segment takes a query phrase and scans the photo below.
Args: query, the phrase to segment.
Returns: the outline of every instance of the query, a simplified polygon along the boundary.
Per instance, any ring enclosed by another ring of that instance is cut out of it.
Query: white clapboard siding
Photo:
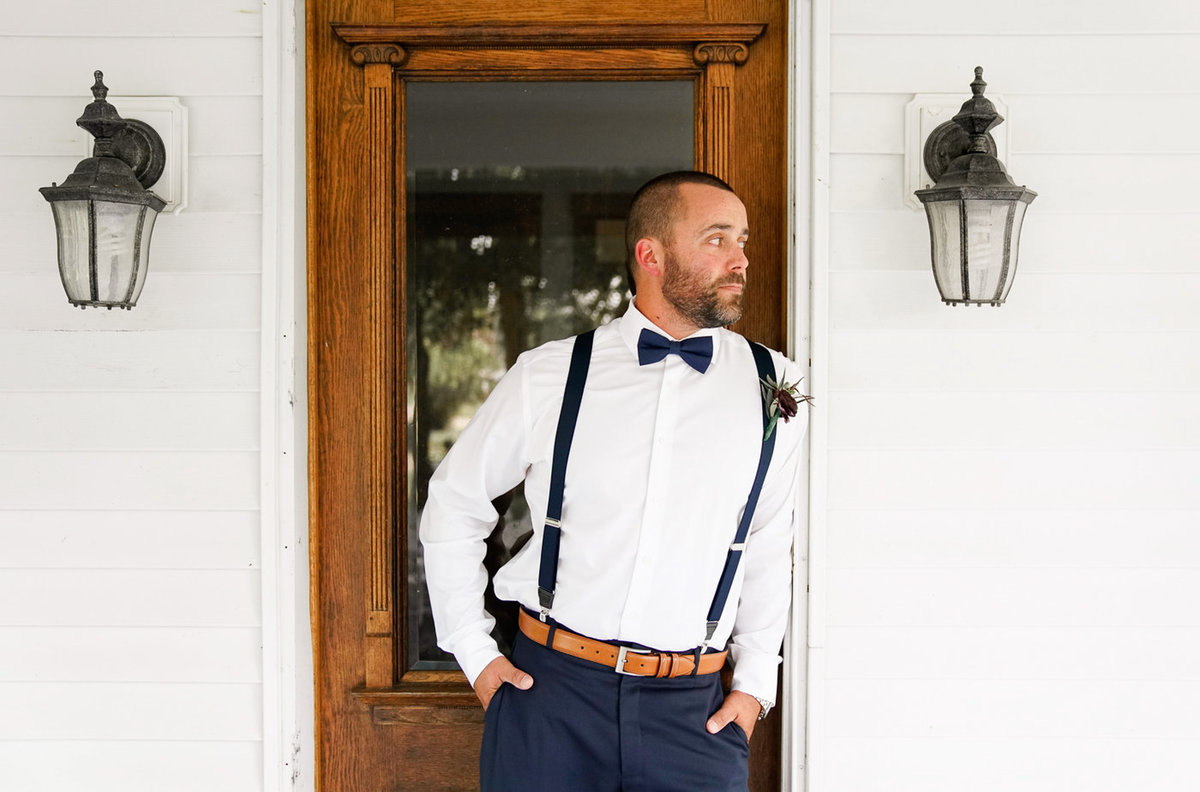
[[[1146,779],[1154,779],[1154,792],[1191,792],[1195,787],[1200,738],[1190,737],[1129,738],[1113,737],[1055,738],[991,737],[983,738],[960,737],[951,740],[919,737],[891,738],[837,738],[828,740],[829,788],[851,790],[889,790],[899,788],[898,778],[925,792],[1013,792],[1062,792],[1076,789],[1091,792],[1124,792],[1147,789]],[[948,746],[954,760],[946,761]]]
[[[1016,391],[1012,392],[919,393],[880,392],[837,392],[830,395],[831,415],[829,433],[831,447],[851,449],[882,448],[915,448],[944,446],[948,432],[958,447],[1008,449],[1106,449],[1129,450],[1193,448],[1200,444],[1200,410],[1196,410],[1196,393],[1113,392],[1105,393]],[[1003,431],[996,426],[1003,420]]]
[[[1140,390],[1200,390],[1198,371],[1187,363],[1194,360],[1200,334],[1192,332],[1048,332],[1020,326],[1002,331],[959,333],[948,327],[942,330],[841,331],[830,336],[830,371],[834,389],[923,390],[1016,390],[1039,391],[1078,390],[1117,391]],[[952,312],[1005,310],[975,306],[943,307],[932,284],[927,299],[952,318]]]
[[[1067,274],[1015,271],[1009,299],[1001,311],[989,307],[947,311],[936,298],[937,290],[931,271],[881,272],[877,271],[849,272],[831,274],[830,295],[844,308],[834,325],[837,330],[936,329],[967,333],[977,330],[998,331],[1018,326],[1049,331],[1200,331],[1200,310],[1193,310],[1200,302],[1200,273],[1187,275],[1172,273]]]
[[[1122,3],[1090,3],[1083,14],[1077,0],[1009,0],[1002,11],[984,5],[964,6],[952,0],[922,0],[919,13],[907,4],[882,4],[864,0],[840,0],[831,4],[833,28],[840,33],[880,33],[919,39],[929,34],[1001,34],[1031,36],[1101,33],[1126,34],[1144,32],[1200,32],[1200,14],[1194,5],[1171,2],[1146,2],[1139,5],[1136,14],[1129,13],[1129,6]],[[932,25],[929,20],[941,20],[941,24]]]
[[[1017,278],[1028,272],[1200,273],[1200,212],[1172,212],[1146,213],[1100,212],[1081,214],[1041,212],[1041,205],[1035,201],[1023,224]],[[833,271],[902,270],[926,272],[932,280],[928,225],[923,212],[900,207],[886,211],[842,211],[831,214],[831,247],[837,254],[830,264]],[[1020,296],[1020,289],[1009,295],[1014,299]]]
[[[154,259],[137,307],[121,319],[125,330],[203,330],[210,329],[257,331],[260,318],[260,276],[255,273],[232,274],[157,272]],[[4,278],[13,290],[0,293],[0,327],[9,328],[19,327],[29,331],[66,331],[95,329],[101,321],[96,310],[81,310],[68,303],[57,271],[51,270],[35,275],[9,275]],[[47,305],[53,305],[56,310],[47,310]]]
[[[7,19],[0,35],[10,35],[71,38],[86,37],[122,37],[135,36],[147,38],[214,37],[246,36],[256,39],[261,36],[262,16],[258,5],[240,0],[206,0],[202,2],[176,2],[168,4],[148,4],[140,0],[107,0],[104,14],[81,14],[79,0],[44,0],[20,11],[19,20]]]
[[[188,211],[197,213],[210,212],[261,212],[261,157],[255,154],[239,155],[220,155],[190,154],[188,162]],[[61,183],[72,173],[76,165],[85,155],[80,152],[62,155],[9,157],[4,164],[11,187],[0,198],[0,212],[13,212],[33,214],[46,211],[46,200],[37,190],[54,182]],[[170,215],[163,215],[155,222],[169,222],[174,218]],[[47,224],[53,233],[53,220]]]
[[[1175,93],[1200,91],[1200,74],[1194,67],[1200,32],[1166,35],[1141,34],[1103,35],[1038,35],[1022,37],[941,33],[922,36],[835,34],[831,44],[832,73],[831,78],[833,93],[965,93],[968,98],[974,68],[981,65],[990,91],[1007,96],[1011,94]],[[927,19],[943,19],[917,11],[912,16]],[[1174,0],[1157,0],[1160,7]]]
[[[0,390],[149,390],[153,391],[196,390],[256,390],[259,386],[258,332],[220,331],[124,332],[130,312],[89,310],[87,319],[95,325],[91,331],[70,333],[55,332],[29,333],[0,331]]]
[[[978,627],[1156,627],[1167,628],[1200,626],[1200,611],[1194,606],[1200,596],[1200,576],[1194,567],[1102,569],[1094,568],[1059,568],[1019,569],[986,566],[986,556],[982,555],[975,566],[966,565],[956,568],[832,569],[828,571],[829,624],[835,626],[892,628],[905,626]],[[990,666],[994,677],[1004,677],[1003,665]]]
[[[115,448],[135,450],[257,450],[259,427],[256,412],[258,395],[250,392],[182,391],[171,392],[0,391],[0,432],[6,450],[40,451],[57,450],[101,450]]]
[[[911,510],[857,509],[832,510],[829,515],[828,566],[857,569],[990,567],[1019,568],[1073,567],[1086,568],[1200,568],[1200,542],[1195,542],[1196,512],[1183,509],[1083,509],[1067,511],[1052,509],[1010,508],[1001,510],[928,508]]]
[[[80,0],[49,0],[7,8],[0,30],[0,69],[23,76],[0,87],[0,114],[12,120],[0,133],[0,340],[0,713],[0,788],[7,792],[249,791],[263,789],[263,622],[261,598],[260,433],[262,218],[262,6],[237,0],[188,0],[163,4],[113,0],[100,13]],[[95,69],[102,70],[119,112],[121,96],[175,96],[188,110],[188,207],[179,215],[161,215],[155,226],[146,287],[133,311],[78,310],[68,305],[58,280],[53,219],[38,188],[64,180],[87,151],[90,137],[73,123],[88,102]]]
[[[1200,172],[1200,141],[1168,131],[1200,123],[1200,6],[1157,0],[1131,7],[1110,0],[1081,7],[1072,0],[1018,0],[998,10],[933,0],[915,5],[836,0],[830,4],[828,347],[827,433],[820,460],[828,477],[814,550],[816,614],[809,719],[811,792],[886,789],[890,792],[1191,790],[1200,769],[1200,489],[1200,419],[1194,406],[1199,389],[1200,205],[1189,185]],[[1008,173],[1039,193],[1026,216],[1012,292],[1003,308],[952,308],[941,305],[932,277],[926,217],[905,205],[906,140],[905,109],[917,93],[952,93],[966,99],[974,66],[983,66],[988,95],[1005,100]]]
[[[845,627],[829,628],[827,649],[832,679],[985,680],[999,678],[1011,680],[1130,680],[1147,679],[1200,680],[1200,627],[1139,627],[1117,626],[1069,627],[975,627],[957,628],[904,626],[889,628]]]
[[[1019,450],[966,448],[956,445],[952,427],[947,427],[942,434],[943,448],[830,450],[829,457],[830,474],[829,503],[831,508],[909,509],[936,506],[953,509],[980,508],[985,509],[1026,508],[1049,509],[1125,508],[1151,509],[1165,505],[1181,508],[1200,509],[1200,487],[1196,486],[1196,473],[1200,468],[1200,448],[1177,450]]]
[[[831,680],[828,685],[830,711],[829,736],[897,737],[919,732],[931,737],[1081,737],[1200,738],[1200,680],[1105,680],[1103,696],[1096,696],[1097,683],[1090,680],[1053,679],[1041,681],[1007,680],[981,685],[972,680],[857,680],[850,682]],[[866,713],[871,727],[861,735],[858,713]]]
[[[180,792],[262,792],[262,751],[258,741],[217,740],[213,741],[117,740],[100,738],[86,741],[26,740],[0,743],[0,767],[5,768],[6,787],[14,792],[62,792],[66,790],[146,790]]]
[[[258,273],[261,268],[261,216],[256,213],[194,212],[189,209],[179,216],[160,216],[154,227],[148,276],[145,288],[152,289],[158,273],[173,272],[196,273]],[[54,227],[50,206],[46,204],[33,211],[0,215],[0,275],[57,273],[57,266]]]
[[[24,713],[22,718],[0,718],[0,739],[48,739],[209,740],[253,740],[262,738],[261,686],[257,684],[208,683],[203,684],[147,683],[55,683],[0,683],[0,711]]]
[[[259,567],[261,552],[258,531],[258,512],[253,510],[192,511],[184,510],[160,511],[144,509],[136,511],[104,510],[42,510],[0,510],[0,548],[21,548],[0,555],[0,568],[58,569],[79,568],[104,569],[212,569],[243,570]]]
[[[77,452],[49,451],[45,452],[0,452],[0,500],[12,509],[214,509],[253,509],[258,507],[257,452],[194,451],[134,452],[117,451]]]
[[[175,569],[7,569],[0,571],[0,626],[168,627],[259,627],[261,622],[258,570],[248,568],[243,571]],[[79,658],[80,664],[86,664],[86,658]]]
[[[261,683],[260,655],[262,635],[258,627],[90,627],[71,625],[64,626],[9,627],[0,631],[0,651],[6,659],[0,667],[0,682],[52,682]]]
[[[256,96],[261,94],[261,42],[257,37],[234,37],[122,36],[64,40],[49,36],[6,36],[0,33],[0,73],[28,75],[30,63],[38,63],[37,79],[11,80],[6,83],[2,93],[11,96],[52,96],[81,97],[85,103],[91,100],[90,90],[95,70],[103,70],[106,84],[115,95],[203,96]]]
[[[16,97],[0,95],[0,113],[9,116],[21,115],[22,123],[6,125],[0,129],[0,156],[60,156],[66,154],[82,157],[91,150],[93,137],[74,123],[90,100],[90,92],[84,87],[77,96]],[[256,96],[176,96],[188,111],[188,146],[190,154],[200,156],[261,154],[261,138],[248,134],[261,129],[261,99]],[[113,94],[109,98],[118,111],[123,111],[120,98]]]

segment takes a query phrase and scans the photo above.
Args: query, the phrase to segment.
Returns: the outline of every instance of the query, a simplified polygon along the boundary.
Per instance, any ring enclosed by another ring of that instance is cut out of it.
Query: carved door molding
[[[371,708],[374,723],[447,723],[480,721],[483,714],[469,685],[458,671],[406,671],[401,664],[406,589],[397,578],[397,551],[405,536],[402,526],[404,488],[399,485],[396,450],[406,448],[405,424],[396,418],[396,383],[406,381],[397,309],[402,304],[397,252],[404,249],[405,163],[397,142],[404,123],[404,80],[413,79],[495,80],[694,79],[696,86],[696,167],[734,183],[734,70],[749,59],[751,44],[762,34],[764,24],[668,24],[470,26],[382,26],[333,24],[333,30],[346,47],[346,58],[361,68],[365,132],[360,147],[366,170],[365,262],[368,342],[364,351],[366,398],[372,418],[367,434],[367,494],[363,547],[368,578],[364,583],[365,631],[363,635],[364,683],[354,694]]]

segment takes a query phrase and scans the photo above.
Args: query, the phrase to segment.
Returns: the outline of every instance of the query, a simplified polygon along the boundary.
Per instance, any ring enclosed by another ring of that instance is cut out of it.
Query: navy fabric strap
[[[538,586],[539,603],[542,621],[546,620],[554,601],[561,534],[561,521],[567,464],[588,372],[595,330],[577,335],[573,347],[555,439],[545,525],[543,533]]]
[[[707,616],[705,648],[714,634],[729,595],[742,556],[748,533],[772,456],[777,432],[773,432],[762,443],[758,468],[740,521],[728,553],[716,591]],[[769,352],[765,347],[747,339],[756,363],[759,379],[763,381],[776,379],[776,372]],[[763,419],[764,433],[768,420],[765,403],[763,409]]]

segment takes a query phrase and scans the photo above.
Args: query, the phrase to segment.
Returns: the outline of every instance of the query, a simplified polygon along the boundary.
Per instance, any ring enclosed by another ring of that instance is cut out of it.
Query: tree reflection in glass
[[[453,658],[437,649],[416,533],[430,475],[483,400],[521,352],[549,340],[568,337],[623,313],[628,298],[624,260],[624,216],[635,188],[658,172],[692,167],[692,82],[676,82],[504,83],[414,83],[407,86],[405,305],[407,371],[408,613],[405,668],[454,668]],[[490,577],[527,538],[532,528],[520,487],[495,502],[502,519],[489,539],[486,563]],[[497,637],[504,648],[515,631],[515,611],[494,599],[489,588],[486,606],[497,619]],[[647,130],[646,117],[657,118],[656,128]]]

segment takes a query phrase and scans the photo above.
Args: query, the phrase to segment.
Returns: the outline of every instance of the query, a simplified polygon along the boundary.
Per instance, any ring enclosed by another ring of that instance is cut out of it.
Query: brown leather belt
[[[695,664],[695,653],[667,653],[626,647],[592,639],[558,628],[554,632],[551,649],[581,659],[590,661],[615,669],[618,673],[641,676],[669,678],[692,675]],[[550,632],[550,625],[539,620],[522,609],[519,615],[519,625],[522,632],[533,641],[546,647]],[[701,654],[697,674],[704,675],[719,672],[724,665],[727,652]]]

